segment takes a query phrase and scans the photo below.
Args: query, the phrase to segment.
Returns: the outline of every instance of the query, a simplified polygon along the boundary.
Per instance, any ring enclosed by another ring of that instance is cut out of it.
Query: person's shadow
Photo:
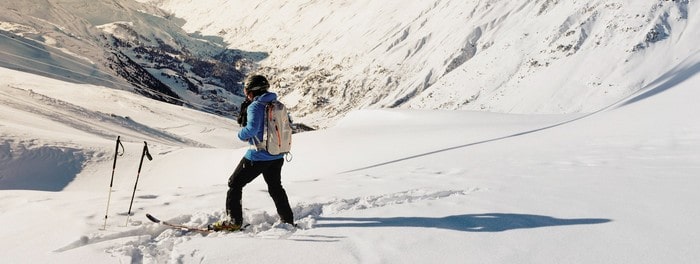
[[[521,214],[495,213],[489,213],[487,214],[474,214],[456,215],[438,218],[426,217],[393,217],[385,218],[375,217],[369,218],[347,217],[319,217],[314,227],[319,228],[350,227],[411,227],[434,228],[446,229],[467,232],[500,232],[509,230],[572,225],[586,225],[607,223],[613,220],[607,219],[587,218],[571,219],[561,219],[548,216]]]

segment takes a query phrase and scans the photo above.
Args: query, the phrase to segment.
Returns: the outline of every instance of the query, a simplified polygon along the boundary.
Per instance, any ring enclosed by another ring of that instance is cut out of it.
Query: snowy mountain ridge
[[[291,106],[298,121],[322,127],[331,126],[350,110],[367,108],[460,109],[513,113],[570,113],[595,111],[638,91],[699,50],[690,31],[697,28],[696,5],[688,0],[668,1],[596,1],[464,1],[442,0],[420,1],[317,1],[277,0],[261,2],[242,1],[142,0],[95,1],[53,0],[11,1],[0,13],[0,48],[3,66],[36,73],[53,72],[54,77],[136,91],[153,98],[224,115],[236,115],[242,94],[240,80],[254,71],[268,75],[285,102]],[[30,39],[34,48],[18,42]],[[26,62],[29,57],[45,64]]]
[[[227,116],[236,116],[241,99],[241,82],[245,65],[254,63],[242,60],[241,51],[226,49],[214,39],[187,34],[178,25],[180,20],[168,18],[168,14],[156,7],[133,1],[73,1],[69,0],[33,1],[13,1],[0,11],[0,57],[2,66],[73,82],[103,85],[118,89],[134,91],[151,98]]]
[[[352,109],[370,107],[397,107],[427,109],[462,109],[517,113],[566,113],[595,111],[637,91],[698,50],[695,39],[687,32],[697,28],[696,8],[688,1],[561,1],[551,0],[529,1],[455,1],[445,0],[423,1],[307,1],[283,0],[259,2],[241,1],[223,1],[161,0],[151,2],[185,20],[184,30],[220,36],[231,46],[248,50],[269,52],[270,57],[262,62],[262,71],[270,75],[300,115],[312,120],[333,119]]]

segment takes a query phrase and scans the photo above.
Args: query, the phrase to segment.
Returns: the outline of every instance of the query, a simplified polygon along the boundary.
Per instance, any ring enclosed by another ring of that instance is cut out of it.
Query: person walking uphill
[[[282,222],[294,225],[292,212],[286,192],[281,183],[281,170],[284,163],[284,154],[272,155],[267,150],[257,147],[264,136],[265,124],[265,113],[267,104],[276,100],[278,95],[268,91],[270,85],[265,77],[260,75],[253,75],[246,80],[244,86],[244,93],[250,103],[245,111],[247,118],[243,128],[238,134],[238,139],[249,142],[253,146],[247,151],[228,181],[229,188],[226,199],[226,213],[230,219],[216,222],[209,228],[218,231],[236,231],[241,229],[243,220],[242,209],[242,189],[261,174],[267,184],[269,193],[273,200]]]

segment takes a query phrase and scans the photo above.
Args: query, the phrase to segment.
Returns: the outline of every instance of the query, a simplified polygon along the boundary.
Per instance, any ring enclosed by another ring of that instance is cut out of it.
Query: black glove
[[[247,123],[247,108],[251,103],[251,101],[247,99],[241,103],[239,115],[237,121],[237,122],[241,127],[245,127]]]

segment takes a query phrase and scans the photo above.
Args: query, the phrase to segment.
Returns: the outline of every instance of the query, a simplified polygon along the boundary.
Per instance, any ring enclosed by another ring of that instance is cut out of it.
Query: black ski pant
[[[293,224],[293,213],[290,206],[286,192],[281,184],[281,170],[285,159],[266,161],[253,161],[243,158],[229,179],[228,183],[229,189],[227,193],[226,204],[226,209],[227,213],[234,222],[238,224],[242,224],[242,188],[246,185],[262,174],[268,187],[268,191],[273,200],[282,222]]]

